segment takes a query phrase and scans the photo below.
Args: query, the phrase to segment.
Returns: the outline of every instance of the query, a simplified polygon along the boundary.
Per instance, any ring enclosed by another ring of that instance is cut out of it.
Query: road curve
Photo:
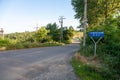
[[[76,51],[79,49],[79,45],[77,44],[69,44],[71,45],[61,46],[53,47],[35,48],[19,50],[15,50],[7,51],[0,52],[0,80],[77,80],[77,79],[74,73],[72,68],[69,63],[69,61],[71,57],[74,53]]]

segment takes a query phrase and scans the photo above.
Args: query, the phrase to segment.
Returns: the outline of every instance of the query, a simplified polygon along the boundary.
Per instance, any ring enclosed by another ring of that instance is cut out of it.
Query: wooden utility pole
[[[87,0],[84,0],[84,18],[83,19],[84,23],[83,36],[83,46],[87,45],[86,44],[86,33],[87,21]]]
[[[64,41],[63,40],[63,19],[66,19],[62,16],[60,16],[59,21],[59,22],[61,26],[61,31],[60,42]]]

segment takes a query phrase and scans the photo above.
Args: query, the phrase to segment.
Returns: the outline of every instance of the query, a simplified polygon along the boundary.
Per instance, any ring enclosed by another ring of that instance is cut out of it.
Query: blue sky
[[[63,16],[67,19],[64,20],[64,26],[71,26],[71,24],[75,28],[79,25],[79,21],[75,19],[74,18],[75,13],[71,4],[71,0],[0,0],[0,28],[4,28],[5,32],[6,33],[17,32],[32,31],[36,30],[33,28],[36,27],[36,23],[37,24],[40,26],[38,27],[43,26],[44,26],[48,24],[48,23],[52,23],[56,22],[59,26],[59,22],[58,20],[59,16]]]

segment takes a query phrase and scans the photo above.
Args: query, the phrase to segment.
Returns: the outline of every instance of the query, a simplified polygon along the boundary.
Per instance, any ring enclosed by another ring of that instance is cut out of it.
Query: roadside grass
[[[42,43],[37,41],[32,42],[30,41],[22,41],[22,42],[15,40],[13,40],[5,38],[4,40],[2,39],[0,39],[0,51],[9,50],[21,49],[32,48],[44,47],[57,46],[62,46],[66,44],[62,43],[54,41],[50,41]]]
[[[43,43],[42,42],[41,47],[52,46],[63,46],[64,44],[65,43],[53,42],[45,42],[47,43]]]
[[[98,55],[94,56],[94,48],[93,44],[89,45],[86,45],[86,47],[83,47],[81,44],[80,47],[79,54],[87,58],[95,57],[95,61],[94,59],[95,63],[98,59],[100,61],[95,65],[92,64],[92,66],[95,66],[100,63],[101,65],[100,69],[97,69],[97,67],[94,67],[97,71],[103,78],[103,80],[120,80],[120,68],[119,64],[120,64],[119,52],[120,54],[119,47],[118,45],[112,45],[111,43],[111,46],[109,46],[102,44],[98,46],[97,47],[97,54]],[[88,60],[89,63],[92,63],[90,62],[92,61]],[[109,48],[106,47],[113,47],[108,49]]]
[[[53,42],[40,43],[36,42],[30,43],[32,42],[24,42],[26,43],[22,43],[10,44],[4,47],[6,47],[6,50],[10,50],[19,49],[31,48],[44,47],[57,46],[63,46],[64,44],[63,43]]]
[[[115,76],[119,77],[118,76],[118,75],[113,76],[115,75],[113,74],[111,69],[108,69],[110,68],[105,65],[107,64],[102,63],[99,57],[100,56],[87,56],[89,55],[86,56],[82,54],[80,54],[79,52],[75,54],[71,61],[71,63],[77,76],[81,79],[80,80],[120,80],[119,78],[116,79]]]
[[[79,80],[107,80],[105,79],[104,79],[100,73],[92,66],[88,64],[83,63],[77,60],[73,57],[71,63],[77,76],[81,79]]]

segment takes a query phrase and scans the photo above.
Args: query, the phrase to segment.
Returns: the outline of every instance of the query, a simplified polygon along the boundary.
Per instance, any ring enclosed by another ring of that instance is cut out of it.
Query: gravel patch
[[[30,65],[29,66],[24,68],[24,73],[23,73],[21,78],[17,79],[18,80],[78,80],[74,73],[73,69],[69,62],[70,60],[70,58],[66,57],[59,58],[61,57],[59,56],[55,57],[57,58],[48,59],[50,60],[43,61],[39,63]]]

